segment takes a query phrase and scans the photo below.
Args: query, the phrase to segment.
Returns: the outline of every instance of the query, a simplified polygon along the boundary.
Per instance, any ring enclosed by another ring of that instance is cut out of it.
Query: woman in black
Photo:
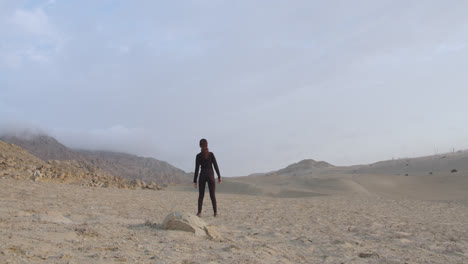
[[[213,153],[208,151],[208,143],[206,139],[200,139],[200,145],[201,151],[196,157],[196,166],[194,176],[194,187],[197,188],[197,181],[199,169],[201,165],[201,169],[199,181],[199,190],[198,207],[198,211],[197,216],[201,216],[202,207],[205,190],[206,183],[208,183],[208,186],[212,203],[215,218],[217,215],[217,207],[215,195],[215,180],[214,176],[213,165],[218,176],[218,182],[220,185],[222,181],[216,159]]]

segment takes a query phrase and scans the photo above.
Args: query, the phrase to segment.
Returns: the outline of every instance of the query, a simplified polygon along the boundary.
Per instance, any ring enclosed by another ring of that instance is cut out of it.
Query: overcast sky
[[[186,171],[193,171],[199,138],[208,138],[210,150],[216,154],[223,176],[234,176],[275,170],[307,158],[327,161],[337,165],[348,165],[401,157],[424,155],[468,148],[468,1],[406,1],[293,1],[228,1],[208,0],[192,1],[36,0],[32,1],[0,0],[0,122],[2,130],[29,128],[43,130],[69,147],[121,151],[164,160]]]

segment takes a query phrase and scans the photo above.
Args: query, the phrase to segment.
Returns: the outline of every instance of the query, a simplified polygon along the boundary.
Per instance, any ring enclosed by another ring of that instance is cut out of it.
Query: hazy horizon
[[[365,164],[393,158],[422,156],[468,148],[467,98],[468,40],[468,1],[404,1],[237,1],[233,2],[209,1],[155,2],[34,0],[30,1],[0,1],[0,133],[29,129],[46,133],[72,148],[119,151],[163,160],[188,172],[193,171],[200,138],[208,138],[210,150],[216,154],[223,176],[239,176],[276,170],[304,159],[322,160],[337,165]]]
[[[11,125],[7,127],[0,126],[0,138],[4,136],[7,137],[16,137],[23,140],[31,140],[38,136],[54,137],[47,133],[45,129],[38,128],[26,127],[21,128],[18,126]],[[440,152],[436,146],[434,149],[434,153],[428,154],[423,154],[416,156],[399,156],[397,157],[393,156],[390,158],[370,161],[366,163],[356,164],[335,164],[328,161],[317,158],[304,158],[300,160],[294,161],[289,165],[305,160],[325,161],[329,163],[334,166],[346,166],[363,165],[390,160],[395,160],[411,158],[421,158],[427,156],[438,155],[442,155],[452,153],[456,151],[468,151],[468,149],[460,149],[454,148]],[[150,157],[158,159],[157,157],[154,157],[140,154],[136,152],[126,151],[119,148],[96,148],[96,145],[94,145],[89,148],[84,148],[80,146],[76,147],[72,147],[57,140],[62,144],[74,150],[99,151],[119,152],[142,157]],[[261,171],[251,172],[247,174],[241,175],[230,175],[231,177],[248,176],[253,174],[262,173],[266,173],[285,168],[283,167],[279,167],[268,171]],[[174,165],[171,161],[163,160],[159,159],[160,161],[164,161]],[[193,170],[184,170],[188,173],[193,173]]]

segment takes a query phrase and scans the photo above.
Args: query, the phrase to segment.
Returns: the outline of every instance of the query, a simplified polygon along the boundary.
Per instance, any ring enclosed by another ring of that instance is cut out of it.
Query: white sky
[[[192,171],[200,137],[208,138],[210,150],[216,154],[223,176],[233,176],[275,170],[306,158],[327,161],[341,166],[408,156],[415,156],[468,148],[468,1],[223,1],[211,0],[189,1],[50,1],[0,1],[0,124],[3,131],[28,127],[45,131],[70,147],[121,151],[164,160],[186,171]]]

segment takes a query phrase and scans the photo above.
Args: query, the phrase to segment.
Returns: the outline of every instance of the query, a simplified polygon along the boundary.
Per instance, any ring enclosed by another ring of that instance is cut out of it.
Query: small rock
[[[224,240],[223,239],[223,238],[216,230],[213,226],[207,225],[206,227],[205,225],[205,229],[207,236],[213,240],[220,241]]]
[[[141,181],[137,179],[135,179],[131,181],[130,184],[135,187],[141,187],[142,185]]]
[[[222,249],[222,250],[228,252],[232,252],[230,253],[242,250],[237,246],[235,245],[231,245],[229,246]]]
[[[359,253],[358,257],[359,256],[361,258],[369,258],[374,257],[379,258],[379,255],[375,253]]]

